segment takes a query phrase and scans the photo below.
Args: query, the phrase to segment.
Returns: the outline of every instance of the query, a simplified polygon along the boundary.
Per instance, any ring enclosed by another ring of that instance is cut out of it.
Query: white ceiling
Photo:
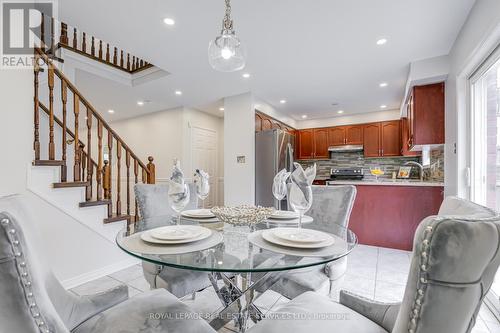
[[[60,19],[102,39],[107,40],[171,73],[168,77],[133,88],[123,86],[79,71],[77,84],[98,108],[115,110],[114,118],[128,117],[183,105],[218,112],[218,100],[224,97],[250,91],[282,112],[297,119],[303,114],[307,114],[309,119],[335,116],[339,108],[349,114],[378,111],[383,103],[389,109],[398,109],[401,102],[410,62],[448,53],[475,0],[313,0],[232,0],[236,32],[246,45],[248,53],[247,67],[243,71],[234,73],[218,73],[210,67],[207,60],[208,43],[219,31],[224,9],[224,0],[163,0],[147,1],[125,0],[60,0]],[[166,17],[175,18],[176,26],[166,26],[162,20]],[[153,101],[142,108],[135,105],[140,98]],[[383,46],[377,46],[376,41],[384,36],[389,42]],[[250,79],[242,79],[242,72],[252,73]],[[379,82],[388,82],[387,88],[379,88]],[[174,90],[182,90],[183,96],[176,96]],[[278,102],[285,98],[288,102],[283,105]]]

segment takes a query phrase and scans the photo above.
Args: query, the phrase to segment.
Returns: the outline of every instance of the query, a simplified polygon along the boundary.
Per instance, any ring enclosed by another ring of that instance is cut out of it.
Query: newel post
[[[153,160],[154,160],[152,156],[149,156],[148,159],[149,163],[147,165],[148,172],[147,181],[148,184],[155,184],[155,166],[153,162]]]

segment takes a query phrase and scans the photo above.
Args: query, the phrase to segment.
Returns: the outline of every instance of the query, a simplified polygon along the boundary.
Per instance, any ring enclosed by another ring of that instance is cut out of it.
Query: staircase
[[[34,52],[34,158],[31,178],[35,192],[42,196],[46,196],[52,204],[65,206],[68,214],[80,214],[74,208],[85,212],[94,207],[98,217],[104,213],[101,223],[107,224],[125,220],[129,226],[140,218],[132,188],[139,182],[150,184],[155,184],[155,166],[150,155],[147,162],[143,162],[109,125],[92,105],[58,67],[57,63],[65,61],[55,55],[57,49],[64,48],[131,74],[152,67],[150,63],[124,52],[115,47],[111,56],[109,44],[92,37],[88,50],[86,33],[81,34],[81,47],[78,47],[78,30],[74,27],[72,42],[68,39],[68,25],[60,22],[59,43],[55,43],[57,33],[54,19],[50,17],[50,43],[45,43],[45,19],[42,14],[41,37],[41,44]],[[52,181],[49,193],[43,189],[43,173]],[[70,200],[78,200],[76,207],[71,206]],[[114,237],[111,232],[106,238]],[[106,52],[102,46],[106,44]]]

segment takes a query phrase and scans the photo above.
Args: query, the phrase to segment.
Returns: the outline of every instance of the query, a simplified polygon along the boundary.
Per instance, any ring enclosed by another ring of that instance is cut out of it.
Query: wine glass
[[[299,221],[298,228],[301,229],[302,227],[302,220],[303,216],[311,207],[313,199],[312,190],[312,186],[306,186],[300,187],[292,181],[290,189],[290,192],[288,196],[289,202],[293,210],[299,214]]]
[[[378,177],[383,175],[386,173],[378,166],[373,166],[375,167],[370,167],[370,171],[373,176],[375,176],[376,180],[377,181],[378,181]]]
[[[202,171],[201,171],[197,169],[195,175],[194,179],[197,197],[202,201],[202,208],[204,208],[204,201],[209,195],[210,187],[208,179],[208,174],[204,173],[202,175]]]
[[[281,201],[284,199],[287,194],[287,186],[286,182],[282,181],[275,181],[274,183],[273,181],[272,191],[273,195],[278,202],[278,210],[281,210]]]
[[[189,185],[185,184],[174,184],[177,186],[169,186],[168,199],[172,209],[178,214],[177,225],[180,225],[181,213],[188,204],[190,200],[190,194]]]

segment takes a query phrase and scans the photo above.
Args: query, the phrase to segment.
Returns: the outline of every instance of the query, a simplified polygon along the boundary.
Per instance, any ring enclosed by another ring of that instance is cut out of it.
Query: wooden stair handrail
[[[54,70],[54,74],[56,74],[60,79],[66,83],[68,88],[75,94],[79,96],[80,102],[90,109],[92,113],[103,125],[106,130],[111,133],[116,140],[120,142],[122,146],[126,151],[130,152],[132,158],[138,160],[140,166],[149,174],[149,171],[147,167],[133,152],[129,147],[121,138],[107,123],[87,100],[71,82],[67,79],[65,75],[56,68],[52,63],[51,59],[39,48],[35,48],[35,52],[43,58],[45,62],[50,68]]]

